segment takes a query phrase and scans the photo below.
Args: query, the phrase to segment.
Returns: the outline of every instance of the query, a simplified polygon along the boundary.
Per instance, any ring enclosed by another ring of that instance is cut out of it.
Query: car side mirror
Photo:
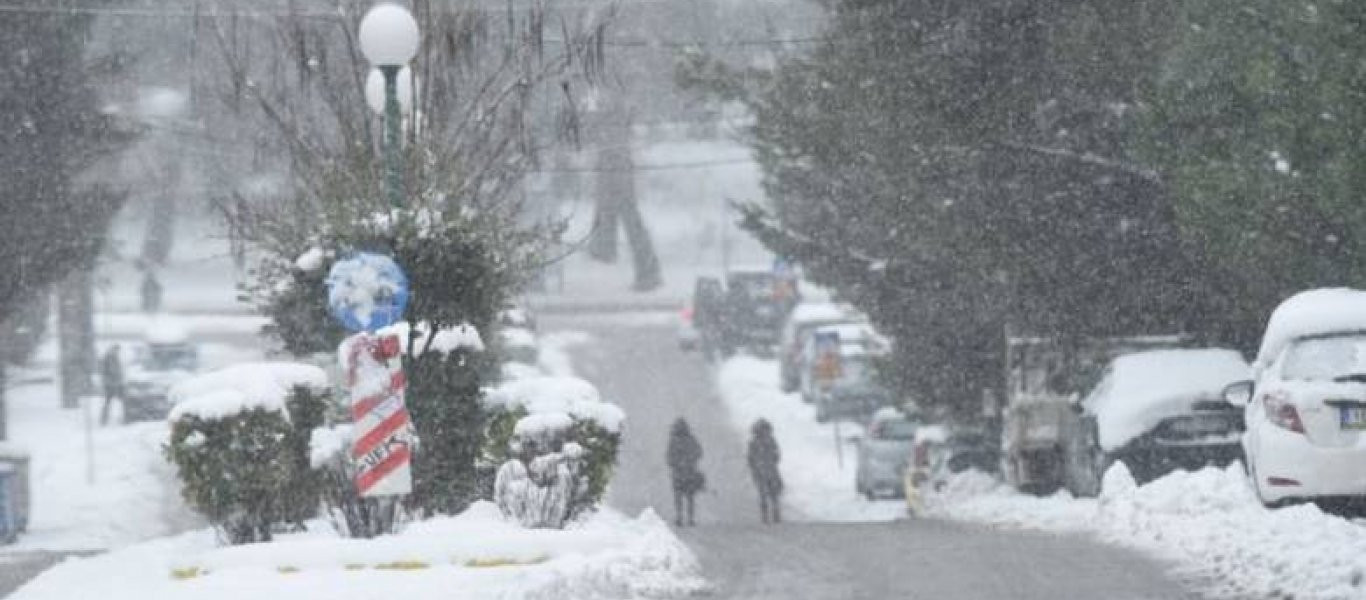
[[[1254,385],[1253,381],[1246,380],[1233,383],[1225,387],[1222,394],[1225,401],[1230,404],[1236,406],[1245,406],[1252,400]]]

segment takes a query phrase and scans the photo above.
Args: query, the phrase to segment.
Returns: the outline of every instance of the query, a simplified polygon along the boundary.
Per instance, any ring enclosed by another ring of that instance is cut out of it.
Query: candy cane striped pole
[[[400,341],[397,335],[374,336],[363,332],[353,335],[344,345],[348,382],[351,392],[351,405],[355,436],[352,447],[352,458],[356,467],[355,482],[359,496],[366,497],[405,495],[411,492],[411,447],[414,439],[413,426],[404,402],[406,379],[401,368]]]

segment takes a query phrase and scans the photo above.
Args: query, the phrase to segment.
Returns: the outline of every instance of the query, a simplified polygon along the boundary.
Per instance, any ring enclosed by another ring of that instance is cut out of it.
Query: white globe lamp
[[[412,14],[404,7],[394,3],[385,2],[376,5],[369,10],[360,23],[359,36],[361,51],[372,64],[379,66],[398,66],[408,63],[417,53],[420,37],[418,25]]]

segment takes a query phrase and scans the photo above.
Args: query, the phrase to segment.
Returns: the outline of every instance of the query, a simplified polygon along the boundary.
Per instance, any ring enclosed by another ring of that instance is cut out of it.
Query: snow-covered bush
[[[473,332],[491,331],[497,314],[521,278],[534,264],[536,233],[520,229],[497,213],[467,211],[432,198],[415,197],[411,208],[390,211],[356,198],[324,203],[322,221],[294,227],[262,229],[265,261],[258,266],[248,293],[271,322],[268,331],[280,338],[289,352],[299,356],[334,351],[345,334],[328,315],[324,277],[334,261],[355,250],[385,248],[408,275],[410,296],[405,318],[414,325],[403,362],[408,384],[406,402],[424,448],[412,458],[414,492],[408,500],[414,512],[455,514],[480,495],[475,463],[484,444],[485,419],[481,401],[483,387],[500,376],[494,355],[465,345],[448,352],[417,352],[429,341],[438,346],[445,338],[420,336],[420,329],[454,332],[464,324]]]
[[[282,363],[239,365],[203,375],[177,385],[170,393],[176,404],[168,418],[171,426],[170,440],[163,449],[166,457],[176,468],[186,502],[207,518],[228,542],[236,544],[270,540],[272,528],[283,523],[298,527],[316,514],[322,479],[310,466],[310,435],[321,422],[329,400],[325,375],[315,367]]]
[[[532,482],[542,488],[561,485],[557,476],[562,466],[572,474],[573,486],[566,485],[567,509],[563,521],[571,520],[590,510],[600,502],[610,481],[620,445],[624,414],[617,406],[602,401],[596,388],[584,380],[572,377],[533,377],[508,382],[490,392],[485,403],[490,415],[486,432],[485,461],[498,466],[500,478],[514,476],[507,462],[520,462]],[[496,481],[492,495],[504,505],[498,485]],[[530,490],[538,495],[546,492]]]

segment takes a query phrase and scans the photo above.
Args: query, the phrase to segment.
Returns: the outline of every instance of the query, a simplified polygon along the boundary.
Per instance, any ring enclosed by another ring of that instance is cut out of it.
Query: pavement
[[[712,367],[695,354],[678,350],[668,319],[633,318],[616,320],[607,315],[557,313],[540,317],[543,330],[585,331],[594,341],[574,348],[572,356],[577,373],[597,385],[605,398],[619,404],[628,414],[624,446],[607,502],[631,515],[649,507],[671,522],[673,509],[664,457],[669,426],[678,415],[688,419],[705,452],[702,464],[710,488],[698,499],[698,527],[681,529],[678,534],[697,552],[706,577],[715,584],[714,597],[727,599],[828,598],[1070,599],[1141,600],[1199,598],[1170,569],[1144,556],[1081,537],[1006,531],[945,521],[920,519],[878,523],[823,523],[806,521],[801,514],[788,514],[789,521],[775,526],[760,525],[756,494],[746,471],[742,437],[732,429],[714,387]]]

